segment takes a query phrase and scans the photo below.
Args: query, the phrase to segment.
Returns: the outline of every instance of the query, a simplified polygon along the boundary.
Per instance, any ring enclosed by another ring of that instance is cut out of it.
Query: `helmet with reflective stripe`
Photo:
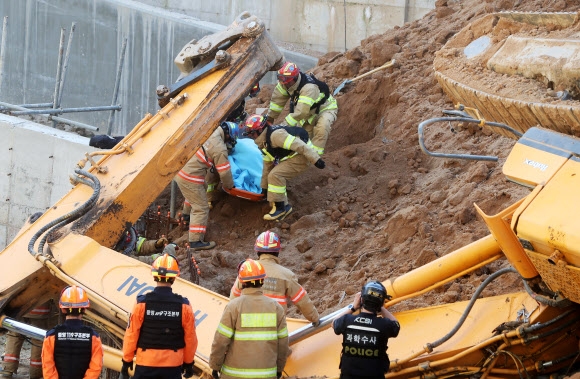
[[[237,123],[228,121],[227,121],[220,123],[220,127],[224,130],[224,132],[230,139],[230,140],[234,146],[237,140],[240,135],[240,129]]]
[[[177,277],[180,272],[178,262],[175,256],[165,253],[158,257],[153,263],[151,267],[151,272],[156,282],[157,281],[171,281]]]
[[[279,253],[281,249],[281,245],[279,236],[275,233],[268,230],[260,234],[256,239],[254,249],[258,254],[268,252],[275,253]]]
[[[366,310],[372,311],[376,313],[379,312],[384,303],[387,298],[387,293],[386,289],[383,284],[377,281],[372,281],[365,284],[362,288],[361,295],[362,305]]]
[[[240,263],[238,267],[238,278],[241,283],[245,283],[249,282],[256,283],[258,280],[261,284],[266,277],[266,273],[264,268],[259,262],[252,259],[247,259]]]
[[[300,71],[298,67],[295,63],[289,62],[285,62],[282,67],[278,70],[277,74],[277,78],[279,82],[286,86],[290,86],[294,84],[298,78]]]
[[[248,117],[244,123],[242,133],[243,136],[246,136],[254,134],[260,134],[266,125],[266,119],[264,116],[257,114],[253,114]]]
[[[89,308],[90,304],[89,298],[86,292],[83,288],[74,285],[64,288],[61,294],[59,302],[59,306],[63,311],[63,312],[67,313],[67,310],[71,311],[74,309]]]

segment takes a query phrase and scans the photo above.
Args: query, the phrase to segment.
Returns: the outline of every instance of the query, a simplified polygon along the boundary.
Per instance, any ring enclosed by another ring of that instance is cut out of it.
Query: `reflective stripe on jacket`
[[[316,84],[305,84],[299,92],[298,100],[293,112],[288,114],[285,119],[285,123],[291,126],[300,126],[307,122],[311,122],[316,115],[316,108],[311,108],[311,106],[324,96]],[[287,89],[279,82],[273,91],[267,116],[269,118],[276,119],[282,111],[285,105],[297,89],[300,83],[300,76],[296,83]],[[329,95],[328,99],[320,107],[319,114],[325,111],[330,110],[338,109],[337,103],[333,96]]]
[[[224,141],[224,133],[222,128],[218,127],[212,134],[204,144],[186,164],[177,175],[186,181],[197,184],[204,184],[206,175],[213,165],[219,174],[222,184],[226,189],[230,189],[234,186],[230,163],[229,164],[227,147]]]
[[[270,136],[271,148],[281,148],[292,151],[296,154],[290,154],[285,158],[288,159],[298,154],[303,154],[312,165],[320,158],[317,152],[313,149],[311,144],[306,143],[300,139],[290,134],[283,128],[279,128],[271,132]],[[254,140],[259,149],[263,151],[268,150],[267,141],[267,129]],[[273,156],[264,155],[264,161],[268,161],[275,160]],[[269,125],[268,128],[272,128]]]
[[[222,371],[221,379],[252,379],[256,378],[265,379],[275,379],[277,372],[282,372],[285,365],[288,352],[288,333],[284,309],[275,301],[263,295],[261,288],[244,288],[241,296],[229,302],[225,308],[213,341],[209,362],[209,366],[214,370]]]
[[[263,253],[259,256],[259,261],[263,266],[266,271],[267,275],[262,289],[265,295],[277,301],[286,311],[289,300],[296,305],[305,318],[311,322],[316,322],[320,319],[319,314],[304,288],[298,283],[295,273],[279,264],[279,257],[271,254]],[[237,278],[230,292],[230,299],[233,299],[241,295],[241,287]]]

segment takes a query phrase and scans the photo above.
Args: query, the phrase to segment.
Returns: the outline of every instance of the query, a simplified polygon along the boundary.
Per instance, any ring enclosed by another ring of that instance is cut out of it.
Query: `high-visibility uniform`
[[[264,295],[275,300],[287,311],[288,301],[295,304],[306,319],[312,322],[317,323],[320,317],[315,307],[305,289],[298,283],[296,275],[290,270],[284,267],[279,264],[279,257],[266,253],[261,253],[259,259],[267,274],[262,287]],[[230,292],[230,300],[240,296],[242,292],[240,282],[237,278]]]
[[[4,359],[2,366],[3,374],[9,375],[17,373],[20,361],[20,354],[25,338],[22,334],[10,331],[6,335],[6,341]],[[47,302],[34,308],[24,316],[22,321],[27,324],[46,330],[49,326],[49,319],[51,316],[51,303]],[[42,378],[42,362],[41,358],[42,348],[42,341],[34,340],[30,340],[31,345],[29,375],[30,379],[37,379]]]
[[[47,332],[42,348],[42,368],[44,379],[73,378],[94,379],[98,379],[101,373],[103,362],[103,352],[101,340],[97,333],[91,328],[84,325],[81,319],[67,319],[63,324],[59,325]]]
[[[308,167],[310,163],[314,164],[320,158],[318,154],[309,143],[300,138],[299,131],[305,132],[300,128],[296,128],[276,126],[267,126],[264,130],[254,141],[262,152],[264,162],[261,180],[261,188],[267,188],[267,200],[271,202],[282,202],[287,203],[287,196],[286,187],[287,181],[295,177],[305,171]]]
[[[277,372],[282,372],[285,365],[288,353],[288,332],[283,308],[275,301],[263,295],[261,288],[244,288],[241,296],[229,302],[224,310],[212,344],[209,365],[212,370],[221,371],[221,379],[276,379]]]
[[[136,354],[136,366],[134,378],[138,378],[140,373],[146,374],[148,368],[165,368],[165,377],[181,377],[181,366],[185,363],[189,364],[193,362],[198,343],[195,328],[195,321],[193,311],[188,299],[173,293],[171,287],[163,287],[157,286],[152,292],[137,297],[137,302],[132,311],[123,342],[123,360],[130,363]]]
[[[290,98],[298,98],[296,103],[285,118],[283,124],[291,126],[301,126],[307,130],[312,141],[313,147],[320,155],[322,155],[330,133],[332,125],[337,118],[338,108],[336,100],[330,93],[324,103],[316,107],[317,102],[323,99],[324,94],[316,84],[305,82],[305,75],[301,72],[295,84],[287,88],[279,82],[276,86],[271,97],[269,109],[267,116],[268,120],[272,122],[277,118]]]
[[[174,179],[178,185],[187,202],[191,205],[190,211],[189,238],[190,243],[202,240],[206,232],[209,213],[208,199],[206,194],[205,179],[206,175],[210,170],[214,170],[218,173],[224,188],[229,189],[233,188],[234,184],[229,161],[227,147],[224,141],[224,130],[219,126],[204,144],[187,163]],[[184,206],[184,215],[186,210]]]

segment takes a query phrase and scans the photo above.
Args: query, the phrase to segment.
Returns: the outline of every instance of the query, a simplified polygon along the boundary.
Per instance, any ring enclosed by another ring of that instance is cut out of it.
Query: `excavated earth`
[[[333,89],[345,80],[367,72],[395,58],[397,65],[348,85],[337,97],[340,110],[323,157],[327,164],[323,171],[312,167],[288,184],[288,193],[294,212],[281,222],[266,222],[261,217],[270,209],[266,203],[254,203],[223,194],[211,212],[206,239],[217,241],[216,249],[195,253],[201,273],[200,284],[227,297],[236,275],[237,264],[244,258],[256,256],[252,249],[256,235],[268,229],[278,232],[282,240],[281,262],[295,272],[321,314],[325,315],[346,305],[366,281],[395,278],[489,234],[487,228],[475,211],[474,202],[487,214],[495,214],[528,194],[530,190],[507,181],[502,172],[502,166],[515,141],[478,128],[447,124],[435,124],[429,127],[425,136],[427,145],[433,151],[498,156],[499,162],[481,162],[435,158],[423,154],[418,145],[417,126],[423,120],[441,116],[444,109],[451,109],[453,105],[438,85],[433,74],[433,58],[448,39],[469,23],[489,13],[501,11],[579,11],[580,3],[573,0],[437,0],[435,9],[421,19],[367,38],[360,45],[344,53],[331,52],[321,57],[313,72]],[[390,309],[396,311],[466,300],[490,274],[509,265],[504,258],[417,298],[405,301]],[[520,280],[514,275],[503,275],[483,291],[483,297],[524,290]],[[259,96],[247,102],[248,111],[267,107],[273,86],[265,86]],[[188,237],[181,229],[174,229],[169,237],[183,245]],[[189,268],[182,248],[182,277],[190,279]],[[168,189],[154,204],[168,209]],[[289,317],[302,317],[293,306],[289,308]],[[538,97],[543,97],[546,88],[537,84]],[[456,70],[465,70],[458,60]]]

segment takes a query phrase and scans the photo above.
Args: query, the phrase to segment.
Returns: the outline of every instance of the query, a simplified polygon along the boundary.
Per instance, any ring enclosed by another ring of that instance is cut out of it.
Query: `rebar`
[[[60,84],[61,77],[62,73],[62,65],[64,50],[65,29],[61,27],[61,29],[58,58],[57,65],[57,69],[55,81],[55,88],[53,98],[52,108],[54,109],[58,108],[57,104],[59,96]],[[54,124],[53,122],[53,126],[55,126]]]
[[[22,115],[45,114],[53,114],[72,113],[81,112],[104,111],[110,111],[108,110],[117,111],[123,108],[119,105],[113,105],[111,106],[99,106],[89,107],[69,108],[47,109],[30,110],[14,111],[8,112],[12,115]]]
[[[76,22],[72,22],[71,29],[69,33],[69,37],[66,51],[62,68],[62,71],[59,82],[59,88],[57,96],[53,108],[56,109],[60,108],[66,75],[70,53],[74,32],[76,26]],[[56,120],[53,119],[53,127],[56,127]]]
[[[3,20],[2,37],[0,44],[0,93],[2,89],[3,79],[3,75],[4,77],[3,70],[5,61],[6,41],[8,16],[5,16]]]
[[[124,38],[116,76],[115,85],[111,105],[115,105],[117,103],[121,77],[125,54],[127,43],[127,38]],[[115,110],[112,110],[110,114],[106,134],[109,135],[111,134],[115,114]]]
[[[52,116],[50,119],[66,124],[78,127],[84,129],[95,131],[99,131],[99,128],[94,126],[74,121],[59,117]],[[3,102],[0,102],[0,106],[20,111],[28,111],[28,109],[15,105]],[[41,114],[42,116],[49,117]]]

